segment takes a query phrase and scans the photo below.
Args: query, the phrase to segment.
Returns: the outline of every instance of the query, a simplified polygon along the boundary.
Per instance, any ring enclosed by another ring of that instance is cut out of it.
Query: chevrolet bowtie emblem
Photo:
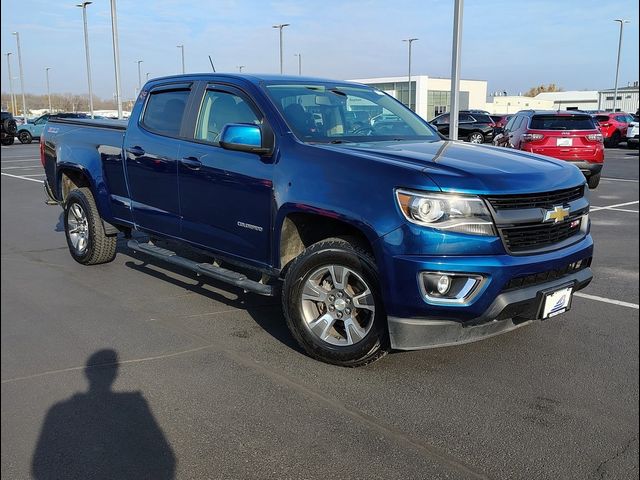
[[[561,206],[555,206],[553,210],[548,210],[545,212],[544,221],[545,222],[553,220],[555,224],[562,221],[569,216],[570,212],[569,209],[565,208]]]

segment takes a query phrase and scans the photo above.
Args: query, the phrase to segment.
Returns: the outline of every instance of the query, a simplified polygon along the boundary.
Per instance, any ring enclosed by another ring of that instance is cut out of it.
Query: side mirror
[[[264,144],[263,139],[262,130],[258,125],[250,124],[228,124],[223,127],[220,137],[219,143],[222,148],[235,151],[240,151],[262,155],[267,155],[271,153],[272,148]]]

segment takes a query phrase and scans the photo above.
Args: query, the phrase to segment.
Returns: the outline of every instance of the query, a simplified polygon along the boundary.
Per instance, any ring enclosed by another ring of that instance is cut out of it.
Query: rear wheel
[[[106,235],[91,191],[87,187],[71,190],[65,201],[64,214],[64,224],[66,237],[71,256],[78,262],[85,265],[92,265],[110,262],[115,258],[117,239],[116,235]]]
[[[18,137],[19,141],[23,144],[28,144],[32,143],[33,138],[29,131],[23,130],[18,133]]]
[[[2,138],[1,143],[2,145],[6,146],[13,145],[14,143],[14,137],[12,136],[7,136],[4,138]]]
[[[386,319],[379,289],[377,269],[371,254],[349,239],[333,238],[313,244],[295,259],[286,274],[282,295],[283,307],[287,324],[293,336],[309,355],[324,362],[347,367],[356,367],[370,363],[384,356],[388,350]]]
[[[480,132],[472,132],[468,137],[467,139],[469,143],[480,144],[484,143],[484,135]]]
[[[612,135],[608,142],[608,147],[614,148],[618,147],[619,144],[621,140],[621,136],[619,131],[615,131]]]
[[[590,176],[587,181],[588,185],[590,189],[595,189],[599,185],[601,177],[601,173],[597,173]]]

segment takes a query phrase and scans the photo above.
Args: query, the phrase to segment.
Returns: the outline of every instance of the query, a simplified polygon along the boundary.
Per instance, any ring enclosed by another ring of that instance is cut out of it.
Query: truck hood
[[[479,194],[516,193],[536,193],[572,187],[584,183],[584,177],[578,168],[566,162],[539,155],[501,147],[485,146],[452,141],[420,142],[396,141],[384,142],[330,145],[322,147],[343,152],[350,151],[358,155],[365,155],[372,160],[390,163],[407,168],[419,170],[430,177],[432,181],[444,191]]]

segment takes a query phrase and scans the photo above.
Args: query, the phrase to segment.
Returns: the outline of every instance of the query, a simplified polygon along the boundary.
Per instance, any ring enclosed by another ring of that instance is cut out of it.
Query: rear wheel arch
[[[93,186],[86,172],[81,169],[70,167],[62,167],[58,172],[58,192],[60,196],[60,200],[64,202],[72,190],[85,187],[89,188],[95,196],[95,194]]]

